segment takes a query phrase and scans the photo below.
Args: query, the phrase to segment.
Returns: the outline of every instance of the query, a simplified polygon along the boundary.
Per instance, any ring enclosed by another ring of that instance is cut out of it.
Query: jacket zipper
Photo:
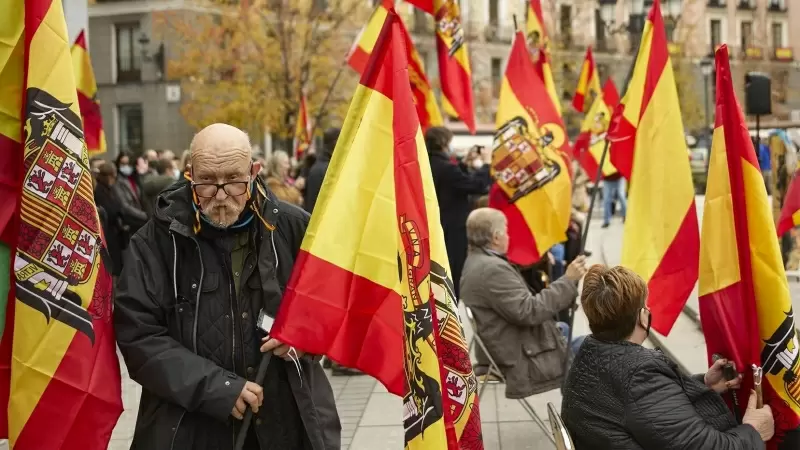
[[[184,417],[187,411],[183,411],[177,423],[172,439],[170,447],[170,450],[174,450],[175,443],[177,436],[178,431]]]

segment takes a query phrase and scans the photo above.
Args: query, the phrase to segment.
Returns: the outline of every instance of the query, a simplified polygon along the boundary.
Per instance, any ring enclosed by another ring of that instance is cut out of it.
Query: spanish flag
[[[460,119],[473,135],[476,131],[471,71],[466,42],[466,36],[462,24],[459,3],[452,0],[406,0],[411,4],[434,16],[436,24],[436,41],[438,56],[440,81],[443,97],[443,108],[448,115]]]
[[[298,113],[297,115],[294,136],[294,154],[296,159],[300,160],[311,145],[312,136],[311,135],[311,126],[308,115],[306,96],[301,93]]]
[[[600,80],[593,56],[591,45],[587,49],[586,54],[579,77],[578,85],[575,93],[573,97],[573,106],[577,112],[584,112],[585,102],[587,96],[592,92],[596,95],[600,95]]]
[[[699,255],[699,231],[694,199],[694,191],[674,75],[667,48],[667,41],[659,0],[655,0],[646,22],[638,55],[627,91],[615,114],[610,134],[612,163],[625,176],[624,166],[619,164],[630,158],[630,187],[621,262],[625,266],[633,270],[648,282],[649,292],[658,294],[649,296],[648,305],[653,314],[653,329],[666,336],[681,312],[697,280]]]
[[[754,365],[763,369],[762,389],[765,403],[771,406],[775,419],[776,435],[768,444],[769,448],[798,448],[796,429],[800,426],[800,358],[791,298],[773,222],[771,208],[757,159],[742,111],[736,98],[732,80],[727,45],[716,51],[717,89],[717,109],[703,219],[699,286],[701,319],[709,358],[717,353],[735,362],[738,370],[745,373],[742,388],[737,391],[741,404],[746,404],[754,380],[750,368]]]
[[[618,93],[612,79],[607,79],[603,89],[603,94],[596,97],[581,126],[581,132],[575,141],[574,153],[583,168],[593,182],[597,182],[597,173],[606,142],[606,138],[611,119],[612,113],[619,100]],[[607,156],[603,164],[602,176],[609,176],[618,172]]]
[[[433,126],[442,126],[444,122],[442,114],[437,103],[435,94],[425,73],[423,62],[401,19],[397,20],[402,30],[406,44],[409,74],[411,84],[412,94],[415,100],[415,104],[420,123],[424,131]],[[370,19],[357,38],[347,58],[348,64],[359,73],[363,74],[368,62],[372,51],[388,12],[392,8],[393,0],[384,0],[374,11]]]
[[[560,98],[557,91],[553,77],[550,61],[550,40],[545,25],[541,2],[540,0],[529,0],[526,29],[527,43],[528,48],[531,53],[537,72],[544,82],[553,103],[560,115],[561,109]]]
[[[98,155],[106,152],[106,144],[99,102],[96,97],[97,87],[86,42],[85,30],[81,30],[72,47],[71,52],[78,98],[86,144],[90,157]]]
[[[122,408],[120,374],[111,319],[111,278],[103,265],[107,255],[92,191],[92,185],[67,32],[61,0],[0,0],[4,18],[0,31],[0,87],[4,95],[0,96],[0,188],[2,192],[0,234],[5,250],[1,265],[8,269],[1,286],[10,288],[6,306],[6,320],[0,348],[0,397],[4,403],[0,417],[0,435],[8,437],[12,449],[105,450]]]
[[[521,265],[535,264],[554,244],[565,241],[571,213],[571,182],[569,145],[562,120],[549,97],[543,81],[537,74],[527,51],[523,32],[517,32],[513,43],[499,97],[492,157],[492,173],[495,179],[489,195],[489,205],[503,212],[507,218],[510,241],[508,260]]]
[[[274,337],[313,354],[324,354],[347,367],[355,367],[378,379],[392,393],[402,397],[406,449],[482,449],[476,382],[456,308],[435,192],[422,133],[414,108],[413,94],[410,87],[405,34],[393,7],[389,9],[353,99],[319,197],[317,209],[313,214],[272,331]]]
[[[796,226],[800,225],[800,182],[796,173],[792,179],[786,192],[784,202],[777,225],[777,232],[778,236],[782,236],[787,232]]]

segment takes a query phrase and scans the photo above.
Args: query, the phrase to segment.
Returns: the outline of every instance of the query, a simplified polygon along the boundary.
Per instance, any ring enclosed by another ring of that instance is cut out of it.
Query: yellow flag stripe
[[[342,130],[350,130],[349,134],[340,136],[336,150],[348,151],[344,157],[334,159],[325,179],[318,203],[327,205],[320,213],[313,215],[302,246],[303,250],[344,269],[371,280],[389,289],[396,290],[398,285],[397,262],[396,255],[386,255],[386,242],[395,242],[397,232],[395,228],[385,226],[386,221],[374,218],[395,217],[393,161],[392,101],[379,93],[359,84],[351,108],[363,109],[363,114],[348,111],[347,122],[361,119],[360,123],[344,123]],[[337,239],[325,239],[326,233],[322,232],[323,239],[315,239],[322,230],[343,230]]]
[[[691,177],[691,171],[683,129],[680,107],[671,63],[667,62],[638,126],[635,144],[633,174],[623,243],[622,264],[632,269],[646,280],[650,278],[660,263],[666,251],[670,247],[694,200],[694,188]],[[642,98],[632,95],[633,100]]]
[[[705,201],[701,236],[699,284],[699,295],[703,296],[723,289],[740,281],[741,277],[735,231],[731,187],[727,160],[728,154],[725,146],[723,126],[714,130]]]
[[[17,142],[22,142],[21,129],[22,92],[24,71],[24,1],[4,2],[5,8],[0,15],[0,133]]]
[[[80,45],[73,45],[71,52],[72,63],[74,68],[77,89],[88,98],[94,98],[97,90],[96,83],[89,55]]]

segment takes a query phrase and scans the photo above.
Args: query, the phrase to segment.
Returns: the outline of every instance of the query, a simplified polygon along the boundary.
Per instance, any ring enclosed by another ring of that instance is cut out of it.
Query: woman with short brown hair
[[[596,264],[585,275],[581,300],[592,334],[585,339],[568,374],[562,402],[562,415],[577,450],[611,449],[620,450],[761,450],[774,433],[774,423],[770,407],[756,408],[755,394],[751,398],[740,426],[720,395],[729,389],[738,387],[742,377],[727,382],[721,371],[727,360],[720,359],[704,374],[688,377],[681,374],[677,366],[660,352],[641,346],[649,335],[652,314],[647,307],[648,286],[637,274],[621,266],[610,268]]]

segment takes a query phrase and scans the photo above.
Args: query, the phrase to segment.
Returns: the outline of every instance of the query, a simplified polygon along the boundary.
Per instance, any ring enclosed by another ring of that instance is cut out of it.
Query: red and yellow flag
[[[540,0],[529,0],[526,29],[527,45],[533,59],[536,70],[540,77],[544,82],[548,93],[559,114],[561,113],[561,107],[560,98],[557,91],[553,77],[550,61],[550,40],[545,25],[541,2]]]
[[[621,104],[617,109],[610,134],[612,164],[625,176],[624,166],[618,162],[631,161],[629,169],[630,188],[622,251],[622,264],[638,273],[648,284],[651,295],[648,300],[648,306],[653,314],[653,328],[662,334],[667,335],[681,311],[697,280],[699,253],[699,231],[694,199],[694,190],[674,75],[667,48],[667,41],[659,0],[655,0],[645,25],[641,43],[630,82]]]
[[[771,208],[754,148],[733,87],[727,45],[716,51],[717,89],[717,109],[703,219],[699,285],[700,313],[709,359],[716,353],[735,362],[739,371],[745,373],[742,388],[737,391],[741,405],[746,404],[753,384],[752,364],[763,368],[762,389],[765,403],[771,406],[776,424],[776,437],[769,441],[768,448],[797,448],[797,441],[791,446],[779,446],[788,431],[795,431],[800,425],[800,358],[791,298],[773,222]]]
[[[436,24],[436,37],[443,108],[449,116],[459,118],[473,135],[476,131],[471,71],[464,30],[462,26],[460,8],[458,2],[451,0],[406,0],[411,4],[434,16]]]
[[[586,54],[579,77],[578,85],[574,94],[572,103],[574,108],[579,112],[584,112],[586,97],[593,91],[595,95],[599,95],[601,91],[600,79],[597,70],[590,45],[587,49]]]
[[[390,8],[352,102],[319,197],[317,213],[313,214],[271,334],[277,338],[313,354],[324,354],[343,365],[359,369],[381,381],[391,393],[402,396],[406,449],[482,449],[476,384],[456,307],[436,197],[422,132],[416,115],[409,79],[405,34],[394,9]]]
[[[569,145],[563,123],[548,95],[544,83],[537,74],[527,51],[523,33],[518,31],[513,43],[499,97],[492,160],[492,173],[495,180],[489,195],[489,205],[503,212],[507,218],[510,242],[507,258],[514,263],[528,265],[538,261],[554,244],[565,241],[571,213],[571,182]]]
[[[403,32],[409,64],[409,76],[411,84],[412,94],[415,100],[415,104],[420,123],[424,131],[433,126],[442,126],[444,122],[442,114],[437,103],[435,94],[425,73],[423,62],[407,31],[400,18],[398,18],[399,24]],[[384,0],[377,7],[356,40],[347,60],[349,65],[359,73],[363,74],[378,36],[385,21],[388,9],[392,8],[393,0]]]
[[[785,199],[777,225],[777,232],[778,236],[782,236],[787,232],[796,226],[800,225],[800,181],[795,173],[786,192]]]
[[[596,97],[581,126],[581,132],[575,141],[574,153],[583,168],[593,182],[597,182],[597,173],[604,148],[613,110],[619,101],[619,96],[613,81],[609,78],[604,85],[603,94]],[[602,176],[609,176],[618,172],[607,156],[603,164]]]
[[[106,152],[106,143],[101,114],[100,105],[96,97],[97,89],[96,81],[86,43],[85,30],[81,30],[71,50],[71,54],[75,77],[78,99],[86,144],[90,157],[98,155]]]
[[[294,135],[294,154],[296,159],[300,160],[311,145],[312,138],[311,134],[312,132],[308,114],[306,98],[305,94],[301,94]]]
[[[0,397],[4,403],[0,417],[0,434],[8,436],[12,450],[62,449],[105,450],[122,408],[120,375],[111,317],[111,279],[102,262],[106,257],[97,210],[94,203],[89,157],[81,124],[78,96],[61,0],[1,0],[0,5],[4,18],[0,31],[0,87],[6,95],[0,96],[0,160],[0,188],[4,192],[0,217],[10,217],[0,233],[5,248],[11,249],[4,283],[10,285],[4,333],[0,345]]]

